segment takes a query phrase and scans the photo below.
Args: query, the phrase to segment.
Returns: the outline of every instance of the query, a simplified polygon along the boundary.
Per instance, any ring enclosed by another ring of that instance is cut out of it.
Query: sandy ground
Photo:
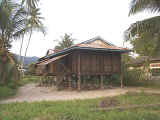
[[[108,89],[102,90],[84,91],[79,92],[77,91],[57,91],[52,87],[46,88],[48,87],[37,87],[36,84],[28,84],[24,86],[19,88],[19,89],[16,96],[15,96],[3,101],[0,101],[1,105],[2,103],[17,102],[22,102],[26,101],[26,102],[43,101],[52,101],[65,100],[82,99],[98,98],[101,97],[109,97],[116,96],[122,94],[124,94],[129,91],[135,91],[139,92],[142,88],[125,88],[121,89],[121,88]],[[155,91],[147,90],[150,92],[154,92]],[[160,93],[159,91],[156,93]]]

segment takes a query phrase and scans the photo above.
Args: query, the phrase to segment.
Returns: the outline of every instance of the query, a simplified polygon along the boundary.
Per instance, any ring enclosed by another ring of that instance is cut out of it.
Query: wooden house
[[[96,37],[96,38],[91,39],[72,46],[63,50],[59,51],[55,51],[54,53],[50,54],[47,55],[39,59],[39,62],[35,65],[37,65],[37,74],[40,75],[45,75],[56,76],[58,79],[56,80],[62,81],[64,80],[59,80],[65,77],[64,76],[70,79],[72,75],[73,76],[77,76],[76,88],[79,90],[81,89],[81,76],[88,76],[95,75],[100,76],[100,87],[103,88],[103,80],[104,76],[108,75],[117,74],[121,74],[121,54],[124,53],[129,52],[129,50],[125,48],[118,47],[106,41],[100,37]],[[72,87],[72,80],[68,83],[68,87]]]

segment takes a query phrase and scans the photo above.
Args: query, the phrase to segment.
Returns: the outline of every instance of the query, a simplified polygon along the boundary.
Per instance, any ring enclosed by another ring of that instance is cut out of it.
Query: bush
[[[7,86],[0,86],[0,100],[3,99],[7,98],[7,97],[15,95],[16,91],[16,89],[13,89]]]
[[[118,86],[117,85],[119,86],[121,84],[120,79],[120,75],[116,74],[112,75],[109,81],[109,85],[110,84]]]
[[[27,75],[25,76],[20,80],[18,84],[21,86],[22,86],[28,83],[35,83],[40,81],[40,77],[38,76],[33,76]]]
[[[124,84],[128,86],[135,86],[136,85],[137,86],[139,82],[143,80],[140,80],[141,72],[142,71],[136,70],[132,70],[131,71],[127,71],[124,73],[124,77],[123,81],[124,79]]]
[[[6,85],[11,82],[15,82],[14,83],[18,82],[20,78],[20,74],[17,67],[17,62],[13,55],[9,52],[7,51],[0,51],[0,84],[2,84]]]
[[[148,81],[146,77],[146,72],[145,74],[144,70],[138,69],[129,70],[128,71],[127,66],[124,65],[123,67],[123,71],[124,79],[123,77],[124,82],[123,80],[124,85],[129,86],[144,86],[148,85]]]
[[[123,76],[123,84],[126,86],[143,86],[145,82],[145,86],[147,84],[145,78],[145,74],[142,70],[138,69],[128,70],[126,65],[124,63],[123,66],[123,70],[122,68]],[[109,77],[110,76],[106,76],[105,79],[105,85],[109,85],[110,84],[116,86],[120,86],[121,82],[120,78],[120,74],[113,74],[113,75]]]

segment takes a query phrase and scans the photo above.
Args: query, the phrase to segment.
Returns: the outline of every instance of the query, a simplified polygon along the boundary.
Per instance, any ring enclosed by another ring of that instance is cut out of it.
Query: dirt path
[[[19,88],[19,89],[16,96],[13,97],[3,101],[0,101],[0,103],[18,102],[22,102],[27,101],[27,102],[40,101],[50,101],[65,100],[82,99],[86,99],[102,97],[106,97],[111,96],[109,97],[116,96],[122,94],[124,94],[129,91],[137,91],[137,92],[141,91],[142,88],[126,88],[120,89],[122,88],[107,89],[103,90],[85,91],[78,92],[76,91],[57,91],[53,89],[55,88],[38,87],[36,87],[36,84],[28,84],[24,86]],[[156,91],[152,91],[148,89],[148,92],[154,92]],[[156,92],[159,93],[160,93],[160,91]]]

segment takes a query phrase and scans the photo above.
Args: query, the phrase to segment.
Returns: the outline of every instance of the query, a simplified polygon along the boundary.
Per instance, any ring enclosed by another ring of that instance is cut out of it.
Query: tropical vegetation
[[[3,0],[0,5],[0,72],[1,70],[0,75],[1,81],[0,79],[1,84],[8,82],[7,83],[11,80],[11,78],[15,80],[15,81],[18,80],[18,75],[17,70],[18,72],[16,65],[16,61],[13,56],[9,51],[10,47],[11,47],[11,43],[12,41],[17,39],[21,37],[21,34],[25,27],[25,24],[27,12],[26,13],[25,9],[18,4],[13,2],[14,1]],[[16,74],[13,73],[15,72]]]
[[[55,101],[57,102],[49,101],[45,101],[29,103],[25,102],[20,103],[16,103],[0,104],[0,113],[1,119],[8,120],[61,120],[159,120],[160,118],[160,113],[159,115],[160,110],[159,106],[146,108],[141,107],[134,109],[131,108],[123,110],[118,110],[116,109],[105,111],[98,110],[101,109],[120,106],[125,107],[135,105],[143,105],[154,104],[159,103],[160,99],[160,95],[158,94],[149,94],[143,92],[143,91],[140,93],[127,93],[126,95],[122,95],[115,97],[100,98],[94,99],[83,100],[61,101]]]
[[[159,22],[160,20],[160,16],[155,16],[141,21],[137,21],[136,23],[131,24],[129,28],[125,31],[125,37],[126,41],[129,41],[133,46],[133,48],[137,54],[138,53],[141,56],[149,56],[154,57],[160,55],[159,42],[160,44],[160,26]],[[159,0],[132,0],[130,4],[130,7],[129,16],[136,14],[140,12],[146,11],[152,13],[159,13],[160,11],[160,4]]]
[[[74,43],[75,38],[74,40],[71,36],[72,35],[66,34],[63,36],[61,36],[61,40],[56,40],[54,41],[58,41],[58,45],[54,47],[56,48],[54,49],[61,50],[62,50],[66,48],[71,47]]]
[[[40,9],[38,7],[39,0],[22,0],[18,1],[12,0],[2,0],[0,4],[0,79],[0,87],[5,87],[3,86],[10,88],[16,88],[18,82],[20,78],[19,65],[18,61],[16,60],[15,55],[10,52],[10,48],[12,47],[12,42],[16,40],[20,40],[21,38],[22,42],[20,51],[20,55],[23,47],[23,39],[25,35],[29,34],[29,38],[25,53],[26,56],[30,42],[32,34],[35,30],[38,31],[45,33],[45,30],[42,22],[43,18],[40,13]]]

